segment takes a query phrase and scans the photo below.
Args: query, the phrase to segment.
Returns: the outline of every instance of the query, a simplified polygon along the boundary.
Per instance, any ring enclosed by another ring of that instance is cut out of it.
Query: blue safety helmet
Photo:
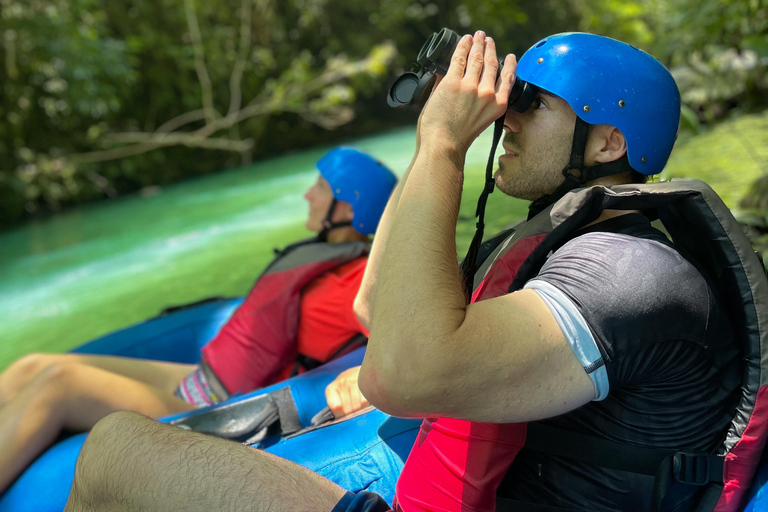
[[[335,199],[350,203],[353,209],[352,227],[362,234],[367,235],[375,232],[390,195],[397,182],[397,178],[389,169],[372,157],[356,149],[344,147],[333,148],[317,162],[317,168],[324,179],[329,183]]]
[[[652,56],[625,43],[602,36],[583,33],[562,33],[545,38],[530,48],[518,62],[517,77],[566,100],[582,120],[590,124],[610,124],[622,132],[626,140],[629,163],[634,170],[646,175],[656,174],[662,171],[670,155],[678,130],[680,114],[680,95],[675,82],[668,70]]]

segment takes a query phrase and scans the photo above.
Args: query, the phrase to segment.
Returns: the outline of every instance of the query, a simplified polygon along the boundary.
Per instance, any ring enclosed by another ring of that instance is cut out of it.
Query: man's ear
[[[604,124],[600,125],[595,125],[590,132],[587,145],[585,157],[585,164],[589,165],[593,165],[597,163],[605,163],[617,160],[625,155],[627,151],[625,136],[615,126]]]

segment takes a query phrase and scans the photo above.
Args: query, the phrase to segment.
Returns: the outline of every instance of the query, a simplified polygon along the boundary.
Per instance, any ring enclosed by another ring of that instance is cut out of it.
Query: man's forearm
[[[393,219],[405,184],[418,155],[418,147],[407,169],[389,199],[376,231],[375,237],[362,282],[354,303],[354,310],[360,321],[366,328],[370,329],[372,311],[374,307],[382,257],[386,250]]]
[[[433,371],[438,374],[442,371],[434,355],[443,341],[458,329],[464,317],[466,303],[462,289],[455,247],[455,228],[460,203],[463,174],[464,152],[449,145],[437,143],[422,147],[403,189],[389,232],[387,247],[380,264],[376,306],[372,316],[371,336],[361,377],[362,392],[367,396],[366,385],[374,392],[379,385],[378,379],[397,380],[398,374],[423,375],[425,380],[432,380],[427,374]]]

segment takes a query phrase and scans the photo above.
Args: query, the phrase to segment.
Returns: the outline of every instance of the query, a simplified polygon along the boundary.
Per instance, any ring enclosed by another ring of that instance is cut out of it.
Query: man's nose
[[[508,109],[505,116],[504,121],[504,129],[511,132],[516,133],[520,133],[521,129],[521,114],[511,109]]]

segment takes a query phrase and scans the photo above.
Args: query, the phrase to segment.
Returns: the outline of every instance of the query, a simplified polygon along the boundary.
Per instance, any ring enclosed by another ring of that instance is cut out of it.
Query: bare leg
[[[35,353],[26,356],[16,361],[0,375],[0,405],[9,401],[40,373],[51,367],[76,363],[102,369],[149,385],[173,394],[181,379],[194,369],[195,365],[121,357],[77,354],[41,354]]]
[[[69,364],[51,366],[42,371],[9,402],[0,411],[0,491],[5,489],[23,470],[26,466],[54,441],[63,429],[81,431],[89,430],[101,419],[113,412],[120,410],[131,410],[158,417],[189,410],[194,407],[170,393],[120,375],[87,365]]]
[[[343,489],[307,469],[280,458],[248,448],[240,444],[171,427],[134,414],[121,412],[109,416],[95,427],[85,444],[79,459],[73,486],[65,512],[126,511],[163,511],[182,510],[186,512],[204,511],[231,512],[330,512],[345,493]]]

